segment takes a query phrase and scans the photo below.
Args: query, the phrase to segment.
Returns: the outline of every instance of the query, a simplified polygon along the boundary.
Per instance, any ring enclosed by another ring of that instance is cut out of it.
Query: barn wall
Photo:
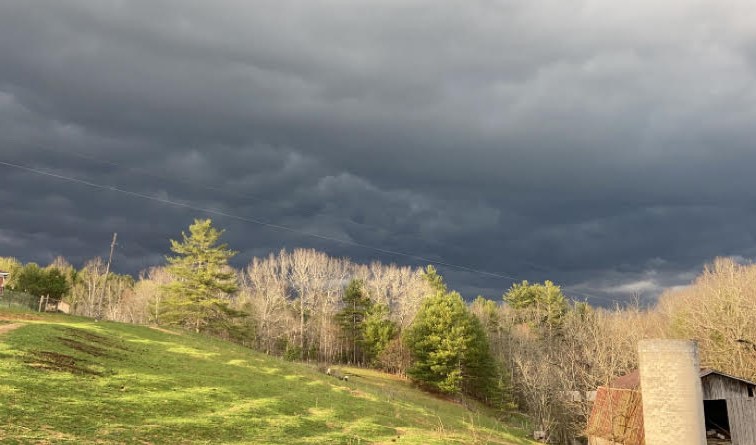
[[[706,376],[702,379],[703,395],[704,400],[719,400],[724,399],[748,397],[748,384],[744,382],[724,376],[716,374],[711,374]]]
[[[727,400],[728,414],[730,425],[733,445],[756,445],[756,398],[734,398],[736,399]]]

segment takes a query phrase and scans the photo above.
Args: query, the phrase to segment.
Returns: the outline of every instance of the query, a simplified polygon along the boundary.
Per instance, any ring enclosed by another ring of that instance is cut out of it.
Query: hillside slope
[[[352,444],[383,443],[427,444],[460,443],[530,444],[519,431],[508,428],[484,414],[474,414],[455,404],[442,401],[414,389],[401,379],[367,370],[351,370],[355,375],[348,383],[329,377],[306,365],[282,361],[221,341],[189,334],[168,332],[144,327],[62,316],[38,316],[0,311],[0,323],[24,323],[21,327],[0,334],[0,443],[39,443],[240,444],[244,443],[295,444],[333,443]]]

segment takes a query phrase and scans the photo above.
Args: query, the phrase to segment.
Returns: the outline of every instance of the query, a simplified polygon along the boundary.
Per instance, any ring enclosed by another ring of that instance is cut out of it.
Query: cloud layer
[[[756,8],[749,1],[642,1],[619,5],[596,0],[470,1],[280,1],[93,0],[33,2],[10,0],[0,4],[0,160],[347,241],[529,280],[555,279],[576,295],[604,303],[638,294],[652,297],[663,287],[683,284],[716,255],[756,256],[756,180],[753,175],[756,110]],[[60,253],[77,261],[106,253],[111,232],[118,231],[121,242],[116,269],[129,273],[163,260],[168,240],[201,213],[0,166],[0,253],[43,262]],[[374,258],[417,265],[420,261],[218,216],[242,262],[280,247],[314,247],[363,262]],[[468,294],[500,295],[512,280],[444,268],[450,283]]]

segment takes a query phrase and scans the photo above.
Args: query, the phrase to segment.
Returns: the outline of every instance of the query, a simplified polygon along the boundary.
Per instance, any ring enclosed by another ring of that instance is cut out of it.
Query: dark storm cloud
[[[620,5],[593,0],[547,1],[311,1],[32,1],[10,0],[0,6],[0,160],[326,236],[531,280],[555,279],[575,295],[590,295],[598,302],[626,299],[629,294],[655,295],[664,287],[685,284],[702,265],[717,255],[756,257],[756,228],[755,129],[756,9],[746,0],[642,2]],[[0,174],[0,253],[43,262],[60,253],[77,262],[106,253],[111,232],[119,232],[117,267],[130,272],[160,262],[168,242],[200,212],[2,167]],[[364,261],[376,258],[414,264],[418,261],[217,216],[241,262],[274,249],[306,246]],[[497,297],[512,281],[444,268],[452,287]]]

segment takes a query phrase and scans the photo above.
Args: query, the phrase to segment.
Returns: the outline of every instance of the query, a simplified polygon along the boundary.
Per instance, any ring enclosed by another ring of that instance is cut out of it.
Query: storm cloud
[[[43,1],[7,0],[0,3],[0,161],[180,203],[186,208],[0,165],[0,254],[44,263],[61,254],[75,262],[106,253],[112,232],[120,233],[115,270],[131,273],[162,262],[170,239],[208,208],[247,220],[211,215],[227,231],[226,240],[240,252],[236,265],[279,248],[312,247],[356,260],[421,265],[423,258],[501,275],[497,277],[459,268],[440,267],[452,287],[467,295],[500,296],[515,279],[552,280],[564,285],[570,295],[605,305],[637,295],[653,299],[664,287],[684,285],[715,256],[756,257],[756,148],[756,83],[756,7],[748,0],[641,1],[623,4],[594,0],[466,1],[276,1],[97,0]],[[294,229],[277,230],[248,220]]]

